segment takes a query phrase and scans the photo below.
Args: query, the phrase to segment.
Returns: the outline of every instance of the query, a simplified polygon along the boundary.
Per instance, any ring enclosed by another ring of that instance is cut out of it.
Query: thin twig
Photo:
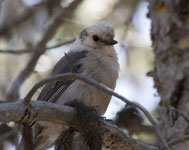
[[[28,54],[32,52],[34,52],[34,50],[32,49],[12,49],[2,50],[1,48],[0,53],[3,54],[10,54],[17,55]]]
[[[3,54],[11,54],[16,55],[29,54],[33,52],[35,52],[35,50],[33,49],[10,49],[4,50],[0,49],[0,53]],[[48,50],[52,50],[52,49],[60,47],[64,45],[72,43],[74,40],[68,40],[70,41],[61,42],[52,46],[47,47],[44,49]]]
[[[28,106],[33,95],[39,88],[47,83],[55,81],[66,80],[71,80],[76,79],[84,81],[84,82],[93,86],[103,91],[120,99],[129,105],[135,107],[139,108],[145,115],[151,123],[153,126],[157,136],[161,143],[161,146],[166,148],[167,150],[168,148],[167,144],[164,138],[158,125],[147,110],[141,105],[137,103],[133,102],[131,102],[127,99],[119,94],[115,92],[111,89],[101,83],[98,83],[98,82],[94,80],[84,76],[80,74],[68,73],[61,75],[57,75],[53,77],[49,77],[40,81],[36,84],[33,87],[26,96],[24,101]]]
[[[168,142],[168,145],[171,147],[177,144],[182,143],[188,141],[189,141],[189,135],[185,135],[187,136],[183,136],[175,139]]]
[[[80,3],[83,0],[75,0],[67,7],[62,10],[62,11],[54,20],[49,26],[44,34],[42,38],[33,49],[34,49],[35,52],[31,58],[29,62],[24,69],[20,73],[16,79],[13,83],[9,92],[7,96],[8,100],[15,99],[15,98],[18,99],[19,95],[19,90],[21,85],[28,77],[32,72],[40,56],[44,53],[46,49],[45,48],[47,42],[53,37],[57,30],[64,21],[64,19],[62,18],[68,17],[72,15],[75,9]]]
[[[55,45],[47,47],[46,49],[48,50],[60,47],[67,44],[73,43],[75,40],[76,39],[73,39],[69,40],[55,44]]]

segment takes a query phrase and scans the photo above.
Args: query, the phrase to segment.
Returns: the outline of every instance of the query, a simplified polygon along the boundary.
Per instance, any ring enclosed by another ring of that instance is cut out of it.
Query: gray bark
[[[189,68],[189,0],[155,0],[150,2],[149,9],[150,9],[149,16],[151,18],[152,22],[151,36],[153,41],[153,45],[155,56],[155,69],[153,74],[155,82],[155,86],[158,90],[161,100],[160,104],[161,108],[160,115],[161,125],[165,138],[169,140],[189,133],[188,123],[184,120],[182,116],[178,115],[169,109],[170,106],[175,108],[185,114],[185,116],[189,118]],[[189,142],[185,142],[177,145],[172,149],[179,150],[189,150]]]
[[[59,105],[51,103],[38,101],[31,101],[30,105],[31,104],[29,109],[27,108],[22,100],[19,101],[10,103],[2,103],[0,106],[0,115],[5,116],[9,121],[13,121],[19,123],[24,123],[31,122],[39,120],[47,121],[51,121],[51,122],[63,125],[68,125],[72,123],[72,126],[77,129],[77,123],[74,122],[74,116],[75,110],[72,108],[67,106]],[[158,147],[145,144],[130,137],[121,130],[114,125],[105,121],[102,120],[101,123],[102,123],[103,139],[102,141],[105,146],[108,147],[113,150],[159,150],[159,148]]]

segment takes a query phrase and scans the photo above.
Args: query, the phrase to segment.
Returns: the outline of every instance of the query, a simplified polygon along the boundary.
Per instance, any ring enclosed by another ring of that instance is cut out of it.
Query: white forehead
[[[104,22],[99,22],[96,24],[87,28],[87,31],[89,31],[89,33],[96,34],[99,36],[106,38],[107,37],[114,37],[114,30],[111,24],[108,23],[103,21]]]

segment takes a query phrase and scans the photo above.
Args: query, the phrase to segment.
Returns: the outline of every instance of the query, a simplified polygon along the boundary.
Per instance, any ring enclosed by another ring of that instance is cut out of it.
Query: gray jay
[[[116,53],[113,45],[117,43],[114,39],[114,32],[113,28],[109,23],[105,22],[100,22],[92,26],[86,28],[80,32],[69,52],[59,60],[59,61],[55,66],[50,76],[71,72],[75,73],[79,73],[83,75],[93,79],[113,89],[114,89],[118,75],[119,66]],[[64,104],[73,100],[83,101],[82,102],[87,105],[97,107],[97,115],[103,115],[105,112],[109,104],[111,96],[96,88],[81,81],[76,80],[64,81],[59,81],[52,83],[47,84],[42,90],[38,98],[38,100],[46,101],[58,104]],[[57,125],[49,122],[39,121],[32,125],[34,135],[34,139],[33,139],[35,150],[43,150],[47,148],[53,144],[63,129],[62,125]]]

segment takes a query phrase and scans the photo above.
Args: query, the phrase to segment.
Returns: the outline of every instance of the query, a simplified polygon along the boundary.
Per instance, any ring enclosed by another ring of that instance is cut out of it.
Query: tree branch
[[[43,121],[48,121],[59,124],[64,125],[68,125],[69,127],[70,122],[77,130],[77,126],[78,125],[74,126],[74,120],[75,110],[71,107],[56,104],[47,102],[39,101],[31,101],[31,109],[28,110],[26,106],[25,105],[23,100],[20,100],[15,102],[7,103],[0,104],[0,114],[12,121],[20,123],[28,123],[34,121],[42,120]],[[103,143],[108,147],[111,149],[118,150],[125,150],[126,147],[127,149],[128,150],[158,150],[158,147],[153,146],[145,144],[134,139],[126,135],[123,131],[119,129],[115,126],[101,119],[102,125],[103,123],[102,128],[104,134],[103,137]]]
[[[72,15],[75,9],[80,3],[83,0],[76,0],[72,2],[68,7],[64,8],[60,14],[54,20],[49,26],[44,34],[42,38],[33,49],[35,52],[26,66],[13,83],[9,92],[7,96],[9,100],[14,99],[18,99],[19,91],[21,85],[27,78],[30,75],[34,68],[40,56],[44,53],[46,49],[45,48],[47,42],[53,37],[56,32],[56,31],[64,21],[63,18],[68,17]]]
[[[103,91],[120,99],[126,103],[131,106],[136,107],[142,111],[151,123],[153,126],[156,134],[162,145],[162,147],[168,147],[166,142],[164,138],[158,125],[147,110],[141,105],[137,103],[133,102],[131,102],[127,99],[106,86],[94,80],[84,76],[80,74],[69,73],[65,73],[67,74],[52,76],[54,77],[49,77],[40,81],[36,84],[34,86],[29,92],[26,96],[24,101],[27,106],[29,106],[29,103],[33,95],[39,88],[47,83],[55,81],[66,80],[71,80],[76,79],[81,80],[86,83],[91,85]]]
[[[185,135],[187,136],[180,137],[168,142],[168,145],[171,147],[177,144],[184,142],[189,141],[189,135]]]
[[[28,54],[32,52],[34,52],[34,50],[32,49],[10,49],[4,50],[0,49],[0,53],[3,54],[8,54],[17,55]]]
[[[48,50],[60,47],[64,45],[69,44],[75,41],[75,39],[73,39],[63,42],[58,43],[52,46],[50,46],[46,48]]]
[[[35,49],[10,49],[4,50],[0,49],[0,53],[3,54],[11,54],[16,55],[29,54],[36,51],[33,50]],[[63,42],[58,43],[52,46],[47,47],[44,49],[48,50],[51,50],[55,48],[57,48],[64,45],[69,44],[73,42],[74,42],[75,38],[74,40],[71,40]]]
[[[6,118],[10,121],[13,121],[19,123],[27,123],[40,120],[43,121],[47,121],[52,122],[58,124],[65,125],[69,126],[71,122],[72,123],[71,125],[75,128],[77,129],[77,124],[75,127],[73,123],[74,123],[75,109],[73,108],[68,106],[60,105],[48,102],[40,101],[31,101],[31,105],[30,109],[27,108],[24,102],[24,100],[17,100],[19,101],[8,103],[1,103],[0,106],[0,115],[4,116]],[[110,148],[110,149],[117,150],[125,150],[126,147],[127,149],[128,150],[158,150],[162,149],[155,146],[145,144],[130,137],[121,130],[114,125],[103,120],[101,120],[103,133],[103,144]],[[188,135],[173,140],[167,143],[171,147],[179,143],[184,142],[189,140],[189,135]]]

